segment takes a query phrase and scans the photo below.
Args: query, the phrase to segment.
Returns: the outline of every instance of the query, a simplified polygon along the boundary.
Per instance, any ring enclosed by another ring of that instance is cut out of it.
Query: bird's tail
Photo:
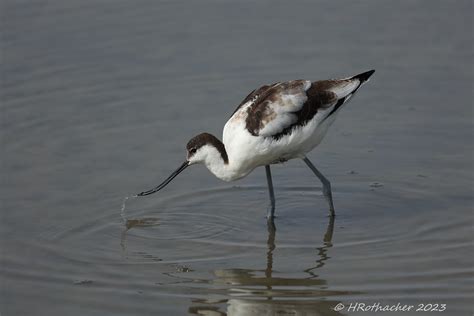
[[[375,71],[376,70],[372,70],[365,72],[354,76],[349,79],[355,80],[353,79],[355,79],[359,80],[361,84],[368,81],[371,76],[372,76]]]
[[[339,80],[331,80],[332,86],[327,89],[331,91],[337,95],[338,100],[337,102],[330,111],[326,118],[330,117],[333,114],[344,104],[347,103],[363,84],[366,83],[376,70],[371,70],[366,72],[347,78]]]

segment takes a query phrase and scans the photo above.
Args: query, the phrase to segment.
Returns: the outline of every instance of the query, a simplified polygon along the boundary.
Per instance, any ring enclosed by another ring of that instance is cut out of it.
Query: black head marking
[[[192,138],[188,143],[186,147],[188,153],[188,157],[192,157],[196,152],[200,148],[206,145],[210,145],[216,148],[220,153],[222,158],[227,165],[228,161],[228,157],[225,148],[224,144],[218,139],[214,136],[208,133],[202,133]]]

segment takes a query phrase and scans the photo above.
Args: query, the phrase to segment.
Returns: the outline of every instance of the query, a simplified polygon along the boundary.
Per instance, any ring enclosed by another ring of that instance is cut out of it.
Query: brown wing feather
[[[270,121],[275,118],[276,113],[270,108],[269,103],[278,102],[278,98],[282,92],[291,94],[293,90],[296,94],[296,89],[301,89],[305,81],[301,80],[292,81],[263,87],[257,90],[259,93],[250,94],[247,100],[243,103],[247,102],[257,95],[256,99],[252,105],[247,109],[246,126],[247,130],[254,136],[259,136],[259,131]],[[293,128],[305,125],[310,120],[311,120],[318,111],[318,109],[327,108],[334,104],[337,100],[337,96],[333,92],[322,90],[314,82],[305,93],[307,98],[298,111],[290,112],[295,116],[295,120],[280,132],[271,137],[278,139],[291,132]]]
[[[259,88],[254,90],[246,96],[243,100],[238,106],[232,114],[231,116],[235,114],[243,105],[254,98],[256,98],[256,100],[254,102],[261,98],[265,93],[268,89],[278,84],[279,83],[275,83],[270,85],[265,85]]]
[[[322,109],[326,109],[333,105],[337,100],[336,94],[330,91],[320,90],[313,84],[307,91],[307,95],[308,99],[303,105],[302,109],[295,113],[298,119],[295,123],[287,127],[279,133],[272,136],[275,139],[279,139],[285,135],[290,134],[293,129],[297,127],[301,127],[305,125],[317,114],[318,110]]]
[[[241,107],[251,101],[251,103],[246,110],[245,117],[246,128],[253,136],[261,136],[260,132],[265,129],[262,136],[278,139],[285,135],[290,133],[295,128],[303,126],[306,124],[321,110],[331,109],[326,118],[336,111],[341,106],[346,102],[349,96],[354,94],[357,90],[374,73],[374,69],[349,78],[336,80],[324,80],[312,82],[310,87],[306,87],[309,81],[301,80],[295,80],[282,83],[276,83],[269,85],[265,85],[251,92],[239,105],[232,115],[243,108]],[[296,97],[296,100],[289,101],[282,97],[283,95]],[[242,117],[245,112],[242,110]]]

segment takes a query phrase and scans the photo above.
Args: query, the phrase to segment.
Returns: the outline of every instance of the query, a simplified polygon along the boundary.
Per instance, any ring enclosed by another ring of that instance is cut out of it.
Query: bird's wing
[[[308,80],[296,80],[263,86],[253,91],[243,100],[234,113],[233,117],[245,119],[245,128],[254,136],[272,137],[277,139],[286,134],[296,127],[303,126],[319,112],[327,117],[331,115],[354,94],[361,85],[374,72],[370,71],[350,78],[334,80],[325,80],[312,82]]]
[[[276,83],[269,85],[265,85],[259,88],[254,90],[247,95],[237,107],[235,111],[233,113],[231,117],[237,112],[243,108],[241,107],[245,107],[251,104],[255,103],[256,99],[259,97],[263,96],[266,91],[270,88],[280,83]]]
[[[267,137],[276,135],[294,124],[298,121],[298,115],[302,110],[308,98],[306,91],[311,87],[311,82],[304,80],[295,80],[282,83],[273,84],[254,96],[251,100],[255,101],[251,105],[247,107],[246,128],[253,135]]]
[[[240,111],[246,111],[246,128],[253,136],[273,137],[278,138],[297,126],[302,126],[312,119],[319,109],[329,108],[337,102],[337,94],[329,90],[315,88],[314,83],[308,80],[295,80],[282,83],[278,83],[258,89],[249,96],[247,102],[242,107]]]

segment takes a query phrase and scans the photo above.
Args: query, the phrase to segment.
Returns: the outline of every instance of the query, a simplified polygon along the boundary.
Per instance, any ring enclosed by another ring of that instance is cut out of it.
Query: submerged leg
[[[273,187],[271,174],[270,165],[265,165],[265,167],[267,182],[269,190],[270,204],[267,215],[268,220],[269,219],[273,219],[274,215],[275,207],[275,200]]]
[[[306,156],[302,159],[319,179],[321,182],[323,186],[323,194],[328,202],[329,204],[330,210],[330,216],[335,216],[335,212],[333,203],[332,196],[331,186],[329,180],[320,172],[317,169]]]

